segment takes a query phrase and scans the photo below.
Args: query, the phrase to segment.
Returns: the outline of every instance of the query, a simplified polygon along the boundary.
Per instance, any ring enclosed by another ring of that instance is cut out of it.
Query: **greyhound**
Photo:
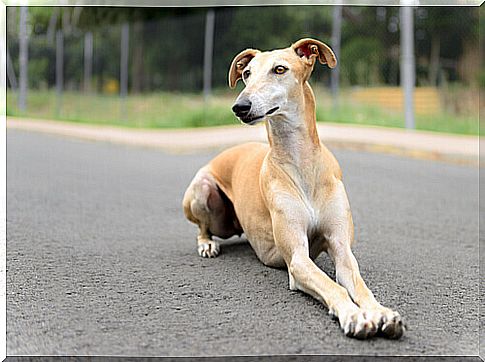
[[[242,122],[251,126],[265,120],[269,144],[247,143],[233,147],[221,153],[198,171],[184,195],[183,208],[188,220],[198,225],[198,253],[203,257],[216,257],[221,248],[212,235],[223,239],[244,233],[260,261],[269,267],[288,268],[289,289],[303,291],[323,303],[338,321],[345,335],[361,339],[372,337],[377,333],[389,338],[401,338],[405,329],[400,314],[378,303],[361,277],[357,262],[351,250],[354,239],[353,220],[338,161],[320,141],[316,125],[315,99],[308,81],[317,60],[332,69],[338,62],[332,50],[325,43],[307,38],[298,41],[287,48],[263,52],[253,49],[247,49],[239,53],[233,60],[229,70],[229,86],[233,89],[240,78],[246,85],[231,109]],[[312,261],[323,251],[327,252],[336,267],[336,283]]]

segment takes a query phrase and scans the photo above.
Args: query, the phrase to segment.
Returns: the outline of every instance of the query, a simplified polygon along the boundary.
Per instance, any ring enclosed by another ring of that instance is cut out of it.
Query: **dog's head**
[[[337,63],[335,55],[327,45],[314,39],[302,39],[287,48],[264,52],[253,49],[247,49],[238,54],[232,62],[229,72],[229,87],[234,88],[238,80],[242,79],[246,86],[237,98],[232,110],[241,121],[247,124],[255,124],[267,117],[287,114],[297,111],[296,107],[300,104],[303,93],[303,86],[310,76],[317,60],[322,64],[326,64],[333,69]]]

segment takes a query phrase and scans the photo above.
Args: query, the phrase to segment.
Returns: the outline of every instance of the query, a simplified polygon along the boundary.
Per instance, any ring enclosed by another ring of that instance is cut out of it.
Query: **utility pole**
[[[337,67],[332,70],[331,75],[331,89],[333,100],[333,104],[334,108],[338,108],[339,98],[339,86],[340,64],[339,66],[340,58],[341,31],[342,23],[342,5],[337,5],[333,7],[332,35],[331,41],[333,50],[337,58]]]
[[[26,111],[27,105],[27,98],[28,76],[28,37],[27,28],[28,8],[24,6],[20,8],[19,35],[19,88],[18,107],[21,112]]]
[[[413,7],[409,6],[402,6],[400,9],[400,19],[401,59],[400,63],[401,81],[401,86],[403,90],[404,96],[405,127],[409,129],[415,129],[414,104],[415,70],[414,43]]]
[[[91,90],[92,67],[93,47],[93,33],[89,31],[85,33],[84,40],[84,79],[83,84],[85,93],[89,93]]]
[[[206,15],[205,38],[204,54],[203,85],[203,89],[204,99],[206,100],[210,97],[211,93],[212,74],[213,50],[214,31],[215,17],[215,13],[213,9],[209,9]]]

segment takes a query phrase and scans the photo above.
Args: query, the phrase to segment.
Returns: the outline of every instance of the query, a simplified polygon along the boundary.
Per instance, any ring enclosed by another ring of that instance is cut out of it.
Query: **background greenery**
[[[86,95],[75,92],[67,92],[63,94],[62,105],[56,114],[57,100],[55,91],[30,91],[28,99],[31,111],[21,113],[16,109],[17,92],[7,92],[7,104],[8,116],[26,116],[44,119],[57,119],[76,122],[112,125],[141,128],[166,128],[199,127],[223,125],[237,125],[238,121],[230,110],[237,93],[218,92],[207,102],[201,94],[192,93],[155,92],[147,94],[132,95],[122,102],[119,97],[112,95]],[[362,124],[391,127],[404,127],[404,119],[401,112],[390,111],[374,105],[358,105],[346,100],[345,91],[338,107],[334,107],[327,91],[316,88],[317,104],[317,120],[322,122]],[[439,114],[416,116],[416,129],[464,134],[478,134],[477,115],[457,116],[449,112],[443,112]]]
[[[205,102],[201,94],[202,84],[205,18],[206,8],[29,7],[29,79],[28,110],[22,113],[17,109],[16,90],[8,89],[7,114],[85,122],[117,124],[135,127],[177,127],[233,124],[235,120],[230,111],[230,104],[237,92],[227,92],[227,71],[233,56],[244,48],[252,47],[264,50],[288,45],[302,37],[314,37],[330,44],[332,20],[332,6],[281,6],[277,7],[248,7],[216,8],[214,59],[212,83],[215,94]],[[478,132],[478,88],[485,85],[485,73],[479,64],[484,49],[479,47],[479,24],[484,20],[483,11],[473,7],[416,7],[415,13],[416,86],[435,86],[440,96],[440,110],[433,114],[417,115],[417,128],[471,134]],[[401,113],[380,105],[355,102],[351,96],[354,89],[379,86],[399,86],[399,7],[343,7],[342,43],[339,58],[341,93],[339,107],[332,106],[328,91],[330,72],[326,67],[316,67],[311,81],[318,94],[318,116],[321,121],[359,123],[403,127],[403,117]],[[123,103],[118,96],[119,88],[120,28],[126,21],[130,25],[129,95]],[[55,94],[55,32],[58,28],[64,32],[64,92],[60,99]],[[9,7],[7,17],[7,43],[14,70],[18,75],[18,8]],[[93,71],[89,92],[84,91],[83,77],[84,33],[93,32],[94,42]]]

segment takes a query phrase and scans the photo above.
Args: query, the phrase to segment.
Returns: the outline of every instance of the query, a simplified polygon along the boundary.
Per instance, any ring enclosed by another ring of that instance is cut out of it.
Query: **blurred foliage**
[[[377,38],[357,36],[352,38],[342,47],[341,58],[346,59],[346,62],[342,64],[342,78],[351,84],[358,84],[364,86],[373,85],[382,83],[381,70],[385,60],[380,56],[383,52],[383,47]],[[358,53],[358,57],[354,55]]]
[[[333,7],[329,6],[245,6],[245,7],[216,7],[212,76],[214,97],[207,104],[199,93],[202,89],[204,45],[207,8],[50,7],[29,7],[28,114],[20,114],[16,108],[16,92],[9,91],[7,112],[11,115],[23,115],[86,122],[118,124],[135,127],[191,127],[235,123],[230,110],[231,97],[226,95],[228,67],[234,56],[242,50],[249,47],[267,50],[286,46],[303,37],[313,37],[331,45]],[[480,62],[484,55],[484,35],[479,33],[479,24],[485,25],[485,12],[478,7],[416,7],[414,12],[415,34],[416,81],[418,86],[438,86],[440,90],[440,112],[427,116],[416,116],[417,128],[455,133],[476,134],[477,86],[485,87],[485,73]],[[348,96],[354,87],[398,86],[400,82],[400,56],[399,7],[365,6],[343,6],[341,51],[338,57],[342,98],[339,108],[333,108],[329,93],[321,92],[317,103],[319,120],[403,127],[403,115],[382,106],[354,103]],[[123,23],[129,23],[129,89],[131,94],[126,100],[126,110],[122,109],[117,95],[119,91],[121,27]],[[7,7],[7,45],[14,72],[18,76],[18,29],[19,7]],[[62,31],[64,38],[64,94],[61,102],[56,101],[54,88],[56,83],[56,31]],[[85,35],[89,31],[93,36],[91,94],[83,94]],[[327,67],[316,65],[311,81],[315,89],[329,86],[331,73]]]
[[[112,7],[29,7],[30,59],[29,82],[31,87],[36,88],[55,85],[55,30],[62,29],[65,40],[65,76],[66,88],[73,89],[82,87],[84,32],[91,31],[94,36],[93,78],[97,90],[102,91],[105,82],[119,77],[120,35],[120,24],[127,21],[130,25],[130,88],[132,92],[164,90],[199,91],[202,86],[205,20],[206,8],[134,8]],[[216,8],[213,75],[214,87],[224,87],[227,83],[227,70],[233,56],[248,46],[264,50],[287,46],[301,37],[313,37],[331,44],[332,6],[249,6],[243,7]],[[467,58],[478,58],[477,47],[479,12],[477,7],[417,7],[415,13],[416,67],[418,85],[441,85],[451,82],[477,83],[482,79],[477,65],[463,62]],[[343,10],[341,53],[339,57],[342,85],[385,85],[399,85],[399,7],[369,7],[345,6]],[[9,7],[7,17],[8,47],[17,75],[18,71],[18,8]],[[330,73],[323,67],[316,67],[313,79],[328,84]]]

